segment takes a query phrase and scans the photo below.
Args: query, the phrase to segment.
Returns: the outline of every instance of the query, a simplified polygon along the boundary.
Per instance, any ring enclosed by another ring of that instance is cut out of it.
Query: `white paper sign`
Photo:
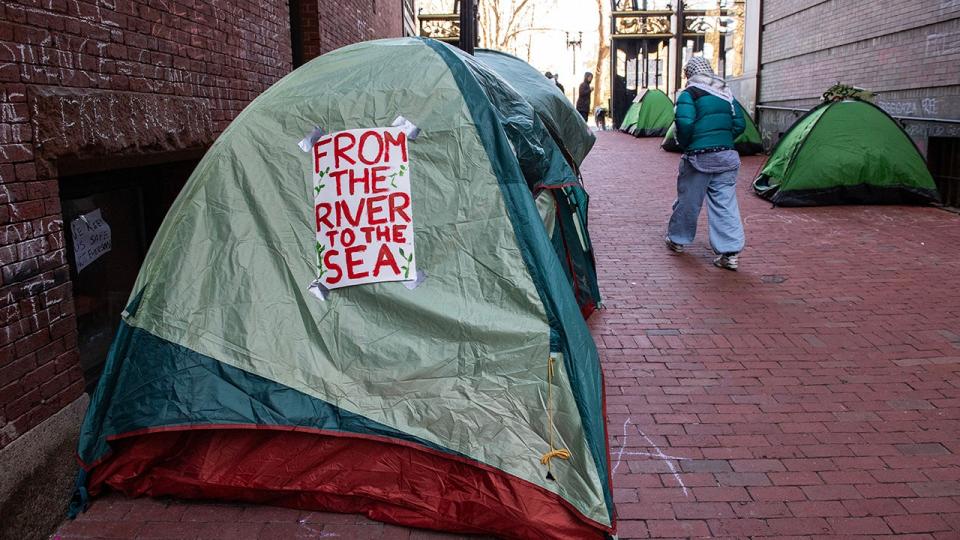
[[[314,143],[312,152],[318,281],[328,289],[371,283],[415,280],[417,275],[414,237],[407,136],[401,127],[346,130],[324,135]]]
[[[111,250],[111,230],[108,224],[102,218],[100,208],[89,213],[82,215],[71,222],[71,228],[75,261],[78,272],[106,253]]]

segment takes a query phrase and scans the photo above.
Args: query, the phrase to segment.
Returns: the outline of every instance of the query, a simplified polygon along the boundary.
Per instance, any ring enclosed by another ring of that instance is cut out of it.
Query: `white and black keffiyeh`
[[[696,56],[689,59],[684,68],[684,73],[688,79],[687,88],[697,88],[722,99],[730,103],[733,109],[734,95],[724,80],[715,74],[708,59],[700,56]]]
[[[715,76],[709,60],[701,56],[695,56],[690,58],[684,68],[684,72],[688,79],[696,75],[704,75]]]

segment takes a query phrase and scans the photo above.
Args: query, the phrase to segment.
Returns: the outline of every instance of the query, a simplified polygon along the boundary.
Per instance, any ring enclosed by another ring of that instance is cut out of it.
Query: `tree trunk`
[[[609,82],[604,75],[606,66],[609,62],[610,48],[610,43],[607,34],[607,29],[608,19],[605,15],[605,11],[604,6],[607,0],[596,0],[598,11],[598,35],[599,39],[597,59],[594,71],[594,81],[593,108],[599,107],[606,107],[607,103],[608,87]]]

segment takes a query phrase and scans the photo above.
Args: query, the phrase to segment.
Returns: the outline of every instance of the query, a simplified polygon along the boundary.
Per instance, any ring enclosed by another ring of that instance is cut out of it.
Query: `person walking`
[[[583,81],[579,87],[579,94],[576,103],[576,109],[586,123],[590,111],[590,107],[592,90],[591,83],[593,79],[593,76],[591,72],[586,72]]]
[[[545,77],[550,80],[555,84],[557,88],[559,88],[562,93],[565,92],[564,87],[559,83],[558,79],[558,75],[555,75],[550,71],[545,72]]]
[[[679,254],[694,240],[699,215],[705,198],[708,202],[708,223],[710,244],[717,255],[714,266],[734,271],[738,269],[739,255],[746,242],[736,196],[736,182],[740,166],[739,154],[734,150],[734,140],[746,129],[742,111],[734,105],[733,94],[723,79],[715,75],[708,60],[702,57],[692,57],[683,69],[689,83],[677,98],[675,121],[676,125],[676,139],[683,152],[680,162],[677,183],[677,198],[674,203],[665,241],[667,248]]]

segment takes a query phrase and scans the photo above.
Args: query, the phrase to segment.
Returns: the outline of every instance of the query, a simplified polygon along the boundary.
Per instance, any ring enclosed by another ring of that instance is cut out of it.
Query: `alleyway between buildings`
[[[739,194],[748,240],[738,274],[713,268],[704,230],[683,256],[666,251],[661,240],[673,197],[678,156],[660,151],[657,140],[603,132],[583,169],[591,198],[590,218],[605,306],[589,322],[602,357],[607,387],[608,433],[621,538],[724,536],[728,537],[916,534],[915,538],[955,538],[960,530],[960,263],[960,216],[937,209],[913,207],[772,208],[751,193],[750,183],[763,158],[745,158]],[[54,538],[338,538],[359,539],[455,538],[381,524],[358,517],[274,508],[124,498],[113,495],[99,498],[78,520],[64,524]]]

